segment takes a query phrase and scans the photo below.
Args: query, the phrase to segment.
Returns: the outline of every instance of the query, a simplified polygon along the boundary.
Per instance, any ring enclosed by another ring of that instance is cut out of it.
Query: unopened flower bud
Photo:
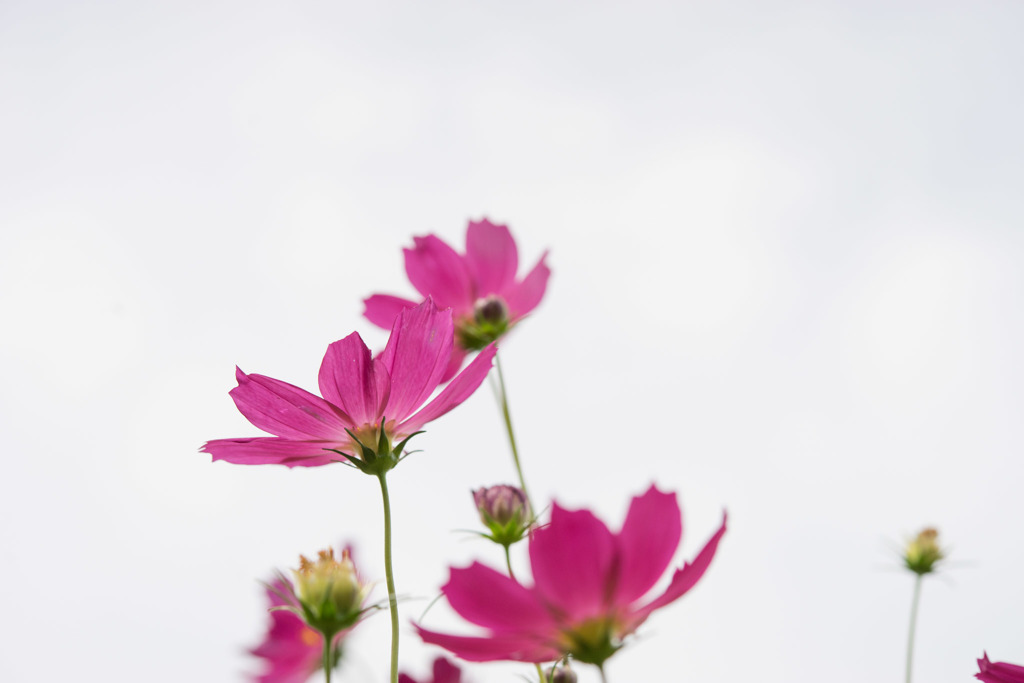
[[[907,544],[903,557],[905,565],[909,570],[919,575],[929,574],[935,570],[935,565],[945,557],[944,551],[937,543],[938,532],[933,528],[925,528],[914,539]]]
[[[474,305],[472,317],[467,316],[455,322],[456,341],[461,348],[470,351],[480,350],[498,339],[509,329],[510,317],[508,306],[501,297],[491,295],[477,300]]]
[[[521,489],[508,485],[499,485],[480,489],[473,492],[474,500],[483,523],[491,532],[490,538],[497,543],[507,546],[522,539],[532,522],[532,515],[526,495]]]
[[[577,683],[577,676],[575,672],[566,665],[557,668],[550,679],[551,683]]]
[[[367,587],[360,581],[348,550],[344,550],[340,560],[336,559],[333,549],[319,551],[317,561],[312,561],[305,557],[300,557],[300,567],[294,571],[298,600],[308,624],[322,633],[332,635],[353,625],[362,613],[362,605],[368,592]]]

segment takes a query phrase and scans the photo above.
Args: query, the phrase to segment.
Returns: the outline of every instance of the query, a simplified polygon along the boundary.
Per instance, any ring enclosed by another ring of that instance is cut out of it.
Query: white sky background
[[[357,329],[376,348],[387,336],[361,319],[361,298],[373,292],[409,293],[399,249],[431,231],[461,246],[466,220],[484,215],[512,225],[525,269],[548,247],[554,274],[543,306],[502,347],[528,480],[538,498],[594,508],[616,527],[629,500],[653,482],[681,493],[686,529],[678,563],[696,553],[727,507],[732,526],[709,573],[690,595],[654,616],[607,670],[612,683],[653,680],[759,683],[901,681],[911,583],[890,547],[931,523],[953,549],[949,569],[924,585],[915,681],[969,681],[980,653],[1024,664],[1021,497],[1024,210],[1024,8],[1016,2],[756,3],[478,3],[4,2],[0,13],[0,414],[4,466],[0,481],[0,571],[5,587],[0,674],[2,681],[240,681],[267,620],[257,580],[328,544],[351,538],[367,575],[383,580],[379,493],[374,480],[336,465],[308,471],[212,464],[196,450],[206,439],[258,435],[228,399],[235,364],[312,389],[326,344]],[[420,612],[456,563],[502,561],[498,550],[449,530],[475,525],[469,489],[513,478],[497,409],[486,387],[416,440],[423,451],[391,474],[403,623]],[[382,613],[354,634],[343,681],[386,681],[388,622]],[[516,681],[528,666],[471,666],[476,683]],[[404,668],[420,674],[434,654],[405,631]],[[459,627],[440,606],[429,623]]]

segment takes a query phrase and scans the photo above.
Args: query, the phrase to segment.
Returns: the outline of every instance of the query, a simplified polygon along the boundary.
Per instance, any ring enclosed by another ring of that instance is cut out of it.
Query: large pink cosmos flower
[[[239,464],[283,464],[289,466],[319,466],[341,459],[339,453],[352,453],[356,458],[381,444],[390,450],[392,441],[404,439],[465,401],[480,385],[490,368],[496,348],[489,346],[430,402],[420,409],[443,379],[453,346],[452,314],[449,310],[439,311],[430,299],[414,308],[403,311],[394,321],[385,350],[375,359],[356,332],[329,346],[320,369],[318,383],[324,399],[290,384],[266,376],[235,371],[238,384],[230,393],[238,409],[252,424],[275,436],[269,437],[211,440],[200,449],[218,459]],[[378,451],[377,456],[391,456]]]
[[[264,672],[251,678],[256,683],[303,683],[322,667],[323,640],[320,634],[305,624],[301,618],[291,611],[273,609],[270,613],[271,623],[264,641],[249,652],[265,661]],[[280,578],[267,587],[267,595],[271,608],[288,605],[283,596],[293,592],[292,586],[286,584],[287,579]],[[337,641],[344,635],[338,634]]]
[[[434,662],[432,669],[432,679],[425,680],[421,683],[461,683],[462,679],[461,670],[447,659],[439,656]],[[419,683],[418,681],[407,674],[402,673],[399,677],[399,683]]]
[[[979,668],[979,672],[974,676],[985,683],[1024,683],[1024,667],[1018,665],[1002,662],[993,663],[988,660],[987,653],[983,653],[983,658],[977,660]]]
[[[516,244],[507,227],[484,220],[468,224],[465,254],[460,254],[435,235],[414,238],[414,248],[404,250],[406,271],[410,281],[423,297],[432,297],[440,307],[451,307],[454,318],[457,342],[445,378],[453,376],[461,366],[468,352],[478,350],[498,338],[539,304],[545,292],[550,272],[545,263],[546,253],[522,280],[517,280],[518,256]],[[365,318],[386,330],[401,311],[416,305],[414,301],[391,295],[375,294],[365,300]]]
[[[726,519],[693,561],[676,570],[665,592],[647,601],[642,600],[667,569],[682,537],[681,513],[674,494],[663,493],[652,486],[644,495],[634,498],[620,533],[614,534],[588,510],[570,511],[554,504],[550,524],[535,531],[528,543],[534,586],[525,586],[501,572],[477,563],[463,569],[452,569],[449,581],[442,590],[454,610],[467,620],[490,631],[483,637],[448,635],[417,627],[423,641],[442,646],[466,661],[513,660],[531,662],[553,661],[568,654],[580,661],[601,666],[646,619],[653,611],[673,602],[693,587],[706,571],[726,530]]]

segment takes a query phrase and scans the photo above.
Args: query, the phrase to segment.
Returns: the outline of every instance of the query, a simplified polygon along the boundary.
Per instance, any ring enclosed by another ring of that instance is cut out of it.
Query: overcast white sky
[[[713,567],[691,595],[655,616],[607,669],[612,683],[652,680],[759,683],[901,681],[911,584],[891,549],[925,525],[936,525],[952,550],[948,570],[925,584],[918,636],[917,683],[969,681],[980,653],[1024,664],[1021,519],[1024,308],[1024,87],[1024,6],[1016,2],[485,3],[1,1],[0,8],[0,356],[0,571],[5,587],[0,676],[5,681],[240,681],[267,620],[258,580],[325,545],[351,539],[367,576],[382,579],[379,496],[374,480],[339,466],[302,471],[212,463],[196,450],[206,439],[257,435],[228,399],[235,364],[312,389],[325,346],[356,329],[378,348],[386,336],[361,319],[361,298],[376,291],[409,294],[399,249],[429,231],[461,245],[467,219],[486,215],[513,227],[525,266],[549,248],[553,276],[543,305],[502,348],[528,478],[538,498],[594,508],[617,527],[630,497],[654,482],[681,495],[686,529],[678,564],[698,550],[726,507],[732,524]],[[501,553],[450,530],[473,526],[470,488],[513,478],[498,412],[487,387],[416,439],[423,451],[392,474],[403,619],[417,615],[456,565],[478,558],[499,565]],[[341,681],[386,681],[388,624],[380,614],[355,633]],[[476,683],[517,682],[528,666],[471,666]],[[406,632],[402,660],[418,674],[435,654]],[[438,607],[432,625],[459,625]]]

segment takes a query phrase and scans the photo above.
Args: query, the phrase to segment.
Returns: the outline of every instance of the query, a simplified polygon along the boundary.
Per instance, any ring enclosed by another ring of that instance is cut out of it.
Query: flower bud
[[[363,613],[362,605],[368,592],[367,587],[360,581],[348,550],[343,550],[340,561],[336,559],[333,549],[319,551],[317,561],[312,561],[304,556],[300,557],[300,567],[293,572],[296,580],[296,594],[307,623],[313,628],[329,636],[353,625]]]
[[[468,316],[456,321],[455,326],[456,341],[461,348],[470,351],[480,350],[498,339],[508,330],[510,323],[510,318],[508,306],[502,298],[495,295],[491,295],[477,300],[474,305],[472,317]]]
[[[919,575],[931,573],[935,570],[935,565],[945,557],[944,551],[937,543],[938,532],[933,528],[925,528],[914,539],[907,544],[903,557],[905,565],[909,570]]]
[[[521,489],[508,485],[499,485],[480,489],[472,493],[482,522],[491,532],[490,538],[497,543],[507,546],[522,539],[532,523],[532,516],[529,504],[525,494]]]
[[[575,672],[566,665],[558,667],[550,679],[551,683],[577,683],[577,676]]]

